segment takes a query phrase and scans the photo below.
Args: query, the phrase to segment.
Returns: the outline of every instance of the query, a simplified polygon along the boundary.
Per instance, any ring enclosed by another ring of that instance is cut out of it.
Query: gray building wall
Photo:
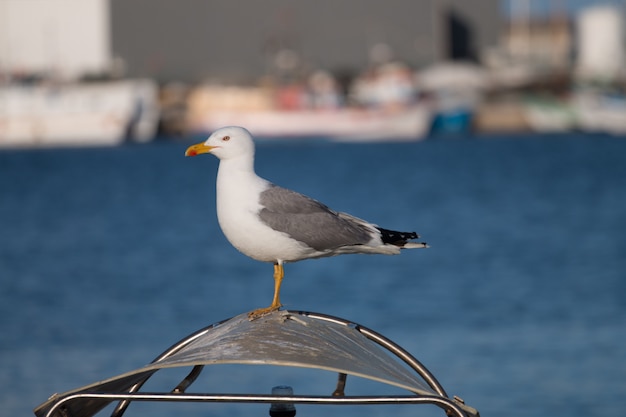
[[[500,20],[497,0],[456,1],[448,0],[319,0],[311,1],[275,0],[111,0],[112,43],[114,55],[122,58],[126,64],[128,76],[151,76],[161,80],[179,79],[186,81],[197,81],[208,78],[215,78],[227,81],[251,81],[271,70],[275,53],[284,48],[296,51],[305,67],[313,68],[360,71],[367,65],[369,52],[373,45],[381,42],[390,45],[394,57],[417,67],[448,57],[447,25],[442,17],[452,8],[471,24],[476,49],[496,43]]]

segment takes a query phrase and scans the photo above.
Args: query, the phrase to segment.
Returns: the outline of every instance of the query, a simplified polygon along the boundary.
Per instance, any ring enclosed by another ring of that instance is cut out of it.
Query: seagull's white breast
[[[290,238],[286,234],[274,230],[262,222],[258,215],[262,207],[259,202],[259,194],[270,186],[268,182],[252,172],[237,170],[229,170],[227,165],[223,161],[218,172],[216,188],[217,196],[217,211],[218,221],[223,232],[230,243],[242,253],[254,259],[267,262],[290,261],[300,259],[305,255],[314,255],[316,251]]]

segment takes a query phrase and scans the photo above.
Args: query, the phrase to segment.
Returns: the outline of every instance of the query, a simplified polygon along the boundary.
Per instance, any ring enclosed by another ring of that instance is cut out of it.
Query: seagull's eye
[[[222,139],[222,141],[226,141],[225,142],[230,140],[230,136],[224,136]]]

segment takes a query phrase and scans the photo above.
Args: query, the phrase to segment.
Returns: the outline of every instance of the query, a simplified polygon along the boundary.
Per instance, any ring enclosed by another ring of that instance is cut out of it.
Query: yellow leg
[[[284,275],[284,269],[281,263],[274,263],[274,292],[273,299],[272,303],[270,307],[276,309],[280,308],[282,305],[280,302],[280,290],[282,282]]]
[[[272,303],[269,307],[256,309],[248,314],[249,318],[257,318],[277,310],[283,305],[280,302],[280,290],[282,282],[284,275],[284,269],[281,261],[274,264],[274,293]]]

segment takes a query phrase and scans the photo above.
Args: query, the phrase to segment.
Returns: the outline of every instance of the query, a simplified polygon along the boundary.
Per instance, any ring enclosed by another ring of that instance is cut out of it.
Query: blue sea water
[[[339,144],[322,141],[265,141],[257,147],[258,174],[387,228],[417,230],[432,247],[395,256],[345,256],[288,264],[281,298],[287,308],[325,313],[355,321],[384,335],[403,346],[431,370],[450,394],[459,396],[486,416],[621,416],[626,408],[626,139],[579,135],[513,136],[433,140],[413,143]],[[155,142],[147,145],[110,148],[16,150],[0,151],[0,415],[28,415],[52,393],[62,392],[141,367],[179,339],[206,325],[270,303],[272,292],[272,267],[241,256],[222,236],[215,215],[214,184],[217,160],[209,156],[183,158],[187,142]],[[269,392],[272,386],[288,382],[299,395],[319,391],[312,385],[327,377],[296,380],[285,371],[249,376],[239,369],[226,374],[207,370],[207,379],[219,375],[218,387],[232,385],[243,392]],[[323,408],[337,415],[444,415],[440,410],[421,406],[391,410],[378,406],[366,411],[362,408]],[[188,415],[267,415],[267,405],[236,407],[195,404],[184,409]],[[126,415],[181,416],[179,405],[132,405]],[[301,407],[298,416],[319,415],[319,408]],[[210,390],[208,381],[191,391]],[[324,387],[320,392],[329,393],[335,386]]]

